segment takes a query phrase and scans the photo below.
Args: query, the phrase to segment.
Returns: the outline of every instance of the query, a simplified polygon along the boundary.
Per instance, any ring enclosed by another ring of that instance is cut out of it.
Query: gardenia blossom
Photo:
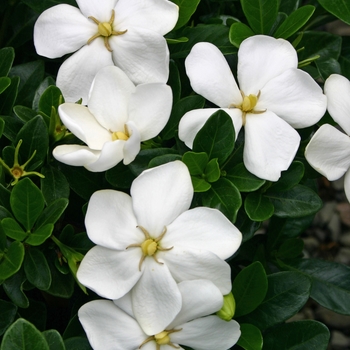
[[[58,111],[63,124],[76,136],[87,145],[77,145],[71,144],[57,146],[52,153],[56,159],[66,164],[76,166],[83,166],[94,172],[104,171],[113,167],[123,159],[125,165],[133,161],[140,150],[140,143],[158,135],[169,119],[172,103],[172,95],[171,88],[163,83],[152,83],[135,86],[123,71],[117,67],[109,66],[99,71],[93,83],[88,103],[88,107],[72,103],[65,103],[59,106]]]
[[[49,8],[40,15],[34,27],[34,44],[38,54],[50,58],[56,58],[77,51],[63,63],[58,72],[56,85],[61,89],[66,102],[74,102],[83,97],[83,105],[87,101],[89,89],[95,75],[103,67],[116,65],[126,72],[129,77],[135,84],[167,81],[169,72],[169,53],[166,41],[163,36],[173,29],[178,19],[178,6],[167,0],[77,0],[78,8],[66,4],[62,4]]]
[[[194,280],[179,283],[178,288],[182,297],[182,307],[175,319],[160,332],[150,335],[144,332],[133,315],[131,299],[127,296],[120,300],[113,301],[103,300],[92,301],[82,306],[78,313],[79,319],[84,328],[90,343],[94,350],[113,350],[117,349],[130,350],[140,349],[145,350],[159,350],[184,349],[179,344],[191,347],[195,350],[226,350],[235,344],[240,336],[240,326],[234,319],[227,322],[216,316],[206,316],[220,309],[224,298],[214,284],[206,280]]]
[[[89,202],[85,223],[88,236],[96,245],[84,256],[77,273],[78,280],[84,285],[103,297],[110,299],[119,299],[131,290],[131,296],[134,314],[145,333],[150,335],[162,332],[180,311],[182,303],[181,295],[177,283],[185,280],[202,279],[211,280],[219,289],[223,296],[231,291],[230,267],[224,260],[234,254],[240,245],[242,236],[236,227],[218,210],[204,207],[197,207],[188,211],[194,193],[189,172],[185,164],[179,161],[175,161],[145,171],[133,181],[130,191],[131,195],[113,190],[102,190],[94,193]]]
[[[344,187],[347,198],[350,201],[350,107],[350,81],[341,75],[333,74],[326,81],[324,87],[325,94],[328,100],[328,104],[327,108],[329,113],[332,117],[344,131],[345,134],[333,126],[326,124],[322,125],[313,136],[306,148],[305,152],[305,156],[307,160],[313,168],[326,177],[330,182],[338,179],[345,174],[344,183]]]
[[[237,134],[244,125],[245,139],[243,160],[246,167],[249,171],[260,178],[272,181],[278,181],[282,171],[287,169],[293,160],[300,143],[300,135],[292,128],[303,128],[315,124],[324,114],[326,107],[326,99],[317,83],[305,72],[297,68],[298,64],[298,59],[296,51],[288,41],[260,35],[248,38],[242,42],[238,52],[238,86],[228,64],[219,49],[209,43],[197,43],[192,49],[185,62],[186,72],[189,77],[193,90],[222,109],[231,116]],[[184,115],[180,122],[179,129],[179,137],[191,149],[196,135],[207,120],[218,108],[209,108],[190,111]]]

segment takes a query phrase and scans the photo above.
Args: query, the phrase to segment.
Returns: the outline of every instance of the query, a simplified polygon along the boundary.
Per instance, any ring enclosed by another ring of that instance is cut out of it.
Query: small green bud
[[[217,316],[226,321],[230,321],[233,317],[235,313],[236,305],[234,297],[231,291],[229,294],[223,296],[224,300],[223,306],[222,307],[216,314]]]

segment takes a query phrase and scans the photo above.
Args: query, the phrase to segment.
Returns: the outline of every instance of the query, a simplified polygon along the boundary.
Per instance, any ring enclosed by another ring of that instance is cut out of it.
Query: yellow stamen
[[[115,132],[113,132],[112,135],[112,139],[113,141],[120,140],[125,140],[125,141],[129,139],[129,137],[126,133],[119,131]]]
[[[177,346],[171,342],[171,340],[169,336],[169,334],[176,332],[178,332],[182,330],[182,327],[181,329],[165,330],[159,333],[149,337],[144,341],[143,341],[139,347],[139,349],[141,349],[143,345],[149,342],[154,340],[156,343],[156,350],[160,350],[160,346],[163,345],[168,345],[171,347],[178,349],[181,347]]]

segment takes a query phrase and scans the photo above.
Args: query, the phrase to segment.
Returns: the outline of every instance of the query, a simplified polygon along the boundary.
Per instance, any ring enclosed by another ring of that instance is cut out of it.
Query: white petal
[[[126,165],[131,163],[136,157],[140,150],[141,146],[140,147],[141,140],[140,133],[135,124],[131,121],[130,121],[126,123],[126,128],[127,128],[130,135],[129,139],[125,142],[124,149],[123,148],[124,160],[124,164]]]
[[[179,125],[179,137],[189,148],[193,148],[193,142],[199,130],[201,129],[212,114],[219,110],[215,108],[206,108],[204,109],[199,109],[190,111],[186,113],[181,119]],[[240,109],[234,108],[222,108],[225,112],[229,114],[232,119],[233,124],[235,129],[235,137],[237,138],[239,132],[242,126],[242,113]]]
[[[105,299],[117,299],[123,296],[132,289],[143,273],[139,271],[139,262],[142,255],[140,248],[131,248],[126,251],[111,250],[100,246],[95,246],[85,255],[79,267],[77,274],[78,281]],[[142,266],[141,271],[145,268]]]
[[[238,340],[241,334],[239,325],[236,321],[232,320],[228,322],[225,321],[216,316],[209,316],[194,320],[185,324],[181,325],[182,330],[179,332],[175,332],[170,335],[171,341],[185,345],[197,350],[226,350],[232,347]]]
[[[342,76],[337,74],[332,74],[326,81],[324,86],[324,90],[328,100],[328,110],[333,119],[339,124],[348,135],[350,135],[350,105],[349,101],[350,91],[350,84],[349,80]]]
[[[64,4],[60,4],[52,7],[43,12],[39,17],[34,26],[34,44],[38,54],[50,58],[56,58],[75,51],[86,45],[88,40],[97,32],[97,25],[85,18],[82,14],[76,7]]]
[[[129,107],[129,120],[132,120],[136,124],[138,129],[140,132],[142,141],[148,140],[158,135],[166,124],[170,116],[172,105],[172,92],[170,87],[162,83],[153,83],[149,84],[137,85],[135,92],[131,95]]]
[[[150,0],[146,1],[142,0],[135,0],[131,2],[128,0],[119,0],[115,8],[116,14],[116,22],[120,25],[127,28],[132,27],[139,27],[154,31],[162,35],[165,35],[173,29],[178,19],[178,13],[179,11],[178,6],[170,1],[158,0]]]
[[[133,205],[138,224],[142,226],[155,238],[159,236],[167,225],[168,225],[183,212],[188,209],[191,203],[193,195],[193,189],[191,180],[187,166],[183,163],[179,161],[174,161],[145,171],[133,181],[130,192],[133,200]]]
[[[114,305],[112,301],[106,300],[95,300],[83,305],[79,310],[78,315],[79,319],[86,333],[92,347],[96,350],[113,350],[117,349],[130,350],[136,350],[147,337],[140,327],[135,319],[131,317]]]
[[[244,40],[241,44],[238,53],[238,79],[241,90],[245,93],[245,95],[253,94],[257,95],[259,91],[263,88],[268,81],[279,75],[289,68],[296,68],[298,64],[298,60],[296,51],[290,43],[283,39],[276,39],[270,36],[256,35]]]
[[[60,145],[53,150],[53,154],[54,158],[63,163],[68,165],[77,166],[85,166],[90,163],[95,162],[98,158],[100,154],[100,151],[94,151],[90,149],[86,146],[74,145]]]
[[[101,69],[97,74],[93,82],[88,103],[89,109],[101,125],[106,129],[115,132],[120,131],[124,132],[124,125],[128,119],[128,108],[130,96],[135,89],[135,86],[127,76],[120,68],[114,66],[110,66]]]
[[[85,226],[90,240],[99,245],[111,249],[120,250],[124,250],[129,244],[142,243],[144,239],[144,235],[141,230],[137,228],[137,222],[133,212],[131,197],[127,194],[119,191],[109,190],[101,190],[94,193],[91,197],[89,202],[85,219]]]
[[[305,156],[307,160],[312,167],[331,181],[336,180],[343,176],[350,166],[350,137],[328,124],[323,124],[313,136],[306,148],[305,152]]]
[[[181,309],[182,300],[181,295],[176,283],[170,273],[166,265],[157,263],[152,257],[147,257],[143,263],[145,265],[143,275],[132,290],[132,299],[134,315],[143,330],[146,334],[153,335],[163,331],[166,327],[175,317]]]
[[[84,166],[90,171],[95,172],[101,172],[110,169],[119,163],[123,159],[124,155],[123,151],[125,143],[125,141],[121,140],[114,141],[109,141],[104,144],[98,159],[94,162]]]
[[[247,114],[246,119],[245,130],[244,163],[247,169],[253,174],[263,179],[271,181],[276,181],[280,178],[282,170],[287,170],[294,158],[299,146],[300,138],[299,134],[286,122],[268,110],[267,112],[260,114]]]
[[[187,57],[185,61],[186,72],[190,80],[191,85],[194,91],[213,103],[220,107],[227,108],[232,104],[240,104],[242,101],[242,97],[236,82],[229,66],[221,51],[211,43],[203,42],[194,45],[190,53]]]
[[[105,47],[103,39],[97,38],[88,45],[86,45],[66,60],[61,66],[58,72],[56,84],[61,90],[66,102],[75,102],[82,98],[83,100],[83,104],[87,104],[89,92],[92,82],[96,74],[101,68],[114,65],[111,54]]]
[[[131,292],[128,292],[122,297],[118,299],[113,300],[113,303],[130,316],[134,318],[135,318],[132,308],[132,303]]]
[[[182,296],[182,306],[181,310],[172,323],[166,327],[168,329],[172,329],[184,323],[200,317],[209,315],[221,309],[223,302],[223,296],[218,288],[209,280],[193,280],[191,281],[184,281],[179,283],[178,286]]]
[[[161,241],[162,245],[166,247],[173,245],[180,246],[184,246],[188,248],[211,251],[222,259],[226,259],[234,254],[240,246],[242,239],[242,235],[238,229],[218,210],[204,207],[197,207],[183,213],[177,218],[168,227],[167,233]]]
[[[163,251],[157,251],[157,256],[165,262],[171,272],[172,275],[177,282],[188,280],[206,279],[212,281],[219,289],[223,295],[228,294],[231,290],[230,267],[226,262],[210,251],[192,249],[185,246],[179,246],[175,245],[172,250],[161,252]],[[163,246],[166,248],[171,248],[169,247]]]
[[[96,0],[77,0],[77,3],[82,13],[87,17],[92,16],[94,17],[101,22],[107,22],[110,20],[112,12],[111,11],[115,7],[117,0],[102,0],[104,1]]]
[[[100,125],[96,120],[87,107],[78,104],[70,103],[65,103],[60,105],[58,111],[61,119],[63,123],[74,135],[87,144],[90,149],[97,150],[101,150],[103,146],[107,141],[111,141],[112,139],[111,133]]]
[[[346,196],[349,202],[350,202],[350,171],[348,170],[345,175],[344,180],[344,187]]]
[[[167,83],[169,72],[169,53],[166,41],[163,36],[150,30],[132,27],[123,35],[116,36],[112,36],[109,41],[112,49],[113,60],[116,66],[120,67],[136,85],[144,83],[151,83],[156,82]]]
[[[256,106],[256,110],[268,109],[283,119],[295,128],[303,128],[316,124],[326,111],[327,99],[322,90],[309,74],[299,69],[289,69],[280,75],[274,78],[267,83],[261,91],[261,95]]]

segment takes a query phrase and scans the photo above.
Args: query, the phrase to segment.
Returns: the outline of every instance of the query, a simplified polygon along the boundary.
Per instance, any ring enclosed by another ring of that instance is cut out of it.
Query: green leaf
[[[45,225],[40,227],[40,228],[29,234],[29,236],[26,240],[25,243],[30,245],[33,246],[38,246],[42,244],[50,237],[52,233],[54,228],[54,224],[47,224]]]
[[[3,286],[3,288],[10,300],[19,307],[23,308],[27,308],[29,305],[29,301],[24,292],[23,291],[23,286],[26,281],[25,272],[24,274],[23,268],[16,273],[12,276],[4,281]],[[1,265],[0,268],[1,270]]]
[[[308,350],[313,349],[322,350],[326,350],[328,347],[330,336],[328,328],[323,324],[319,322],[310,320],[304,320],[302,321],[294,322],[278,325],[264,333],[264,343],[263,350]]]
[[[31,247],[33,248],[28,249],[25,256],[24,265],[24,269],[27,279],[31,283],[36,287],[41,290],[48,290],[51,284],[51,275],[50,270],[45,256],[39,249]]]
[[[9,87],[0,95],[0,115],[11,115],[14,104],[17,97],[19,84],[20,82],[20,78],[16,76],[15,77],[11,77],[11,83]]]
[[[10,203],[10,198],[11,192],[1,184],[0,185],[0,205],[7,209],[7,210],[11,210]]]
[[[275,192],[269,191],[264,194],[270,199],[275,209],[274,215],[285,218],[294,218],[306,216],[314,214],[322,208],[323,202],[315,192],[308,187],[303,185],[296,185],[291,189],[286,191],[280,192]]]
[[[304,247],[304,242],[302,239],[298,238],[292,238],[285,240],[278,249],[277,256],[280,259],[292,259],[297,257],[301,255]]]
[[[34,98],[31,106],[33,110],[39,111],[39,105],[41,96],[46,90],[49,86],[55,86],[55,80],[51,77],[49,76],[43,80],[38,87],[35,92]]]
[[[169,65],[169,76],[167,84],[172,87],[173,101],[173,105],[174,105],[180,100],[181,96],[181,82],[179,70],[176,64],[173,60],[170,60]]]
[[[0,325],[0,336],[4,333],[7,328],[11,325],[15,318],[17,311],[17,306],[10,302],[2,300],[0,300],[0,308],[1,312]]]
[[[46,303],[41,301],[38,301],[34,299],[30,299],[30,303],[28,307],[23,309],[19,310],[18,316],[23,318],[32,323],[37,329],[41,331],[45,329],[46,328],[47,312]],[[33,288],[33,287],[28,281],[27,284],[27,288]]]
[[[68,199],[64,198],[59,198],[54,201],[47,207],[45,209],[40,215],[35,225],[35,230],[36,230],[48,224],[55,224],[57,221],[61,216],[67,207],[69,202],[68,203]]]
[[[195,12],[200,0],[173,0],[171,1],[179,6],[179,15],[178,20],[174,28],[174,30],[180,28],[186,24],[189,20],[193,13]]]
[[[52,107],[53,107],[57,110],[60,103],[62,99],[62,93],[58,87],[51,85],[44,91],[40,98],[39,103],[39,111],[40,111],[44,113],[48,116],[52,115],[51,114]]]
[[[322,7],[324,7],[327,11],[335,16],[344,22],[350,25],[350,3],[346,0],[318,0]]]
[[[22,264],[24,257],[25,252],[24,247],[22,243],[18,241],[14,241],[8,247],[7,251],[0,252],[0,280],[5,280],[15,274],[20,268]]]
[[[107,181],[112,185],[117,188],[124,189],[129,189],[135,177],[128,167],[126,166],[121,162],[111,169],[107,170],[106,174],[105,175]]]
[[[183,155],[182,160],[186,165],[188,168],[191,175],[200,175],[200,176],[204,175],[204,171],[206,166],[207,166],[209,158],[207,154],[204,152],[197,153],[193,152],[189,151],[191,152],[187,152]]]
[[[297,10],[297,9],[300,5],[301,0],[289,0],[287,1],[281,1],[279,9],[279,12],[282,12],[287,14],[288,15]]]
[[[48,343],[49,347],[50,350],[66,350],[63,339],[62,338],[60,334],[57,330],[52,329],[50,330],[49,330],[42,332],[42,334],[45,338],[46,342]]]
[[[204,192],[208,191],[211,187],[211,184],[210,184],[205,180],[196,176],[191,176],[192,183],[194,190],[194,192]]]
[[[10,199],[11,208],[16,218],[25,228],[28,232],[32,228],[35,222],[41,213],[44,207],[44,199],[42,194],[40,190],[34,184],[29,178],[24,178],[15,185],[12,191]]]
[[[228,171],[226,177],[229,180],[235,185],[240,192],[250,192],[255,191],[265,184],[266,181],[257,177],[249,172],[246,168],[243,163],[240,163]]]
[[[25,320],[20,318],[10,326],[4,335],[0,350],[50,350],[48,345],[44,337],[38,329],[34,325],[29,322]]]
[[[270,200],[262,195],[262,194],[257,192],[253,192],[248,194],[244,202],[244,207],[247,214],[250,219],[254,221],[263,221],[269,219],[274,213],[274,207]]]
[[[232,44],[233,45],[238,48],[242,42],[243,41],[249,37],[254,36],[255,34],[250,27],[249,27],[245,24],[240,22],[236,22],[231,25],[229,33],[229,39]]]
[[[6,90],[7,88],[7,87],[11,85],[11,79],[7,77],[0,77],[0,94]]]
[[[237,343],[239,346],[246,350],[261,350],[263,346],[263,340],[262,335],[259,329],[253,325],[249,324],[240,324],[241,335]]]
[[[304,172],[305,168],[303,163],[299,161],[294,161],[287,170],[282,172],[280,179],[276,182],[272,184],[272,185],[269,189],[269,191],[284,191],[290,189],[299,183],[303,176],[304,176]]]
[[[176,160],[180,160],[180,162],[182,158],[181,155],[177,154],[167,154],[163,155],[157,156],[150,160],[149,165],[148,163],[148,168],[151,168],[171,162]]]
[[[232,288],[232,292],[236,302],[236,307],[235,318],[245,315],[250,313],[258,307],[264,299],[267,291],[268,285],[266,274],[265,270],[260,262],[256,261],[242,270],[240,272],[236,277],[233,282]]]
[[[305,25],[315,11],[315,7],[311,5],[307,5],[301,7],[291,14],[279,27],[274,34],[274,38],[280,38],[287,39],[295,33],[302,27]]]
[[[268,286],[265,298],[263,301],[254,311],[238,320],[240,322],[253,324],[263,331],[288,319],[297,313],[307,301],[310,295],[311,284],[308,278],[297,272],[279,272],[267,276]]]
[[[22,241],[28,237],[28,235],[23,229],[17,222],[17,221],[12,218],[6,218],[1,221],[1,225],[6,235],[6,236],[18,241]]]
[[[2,135],[5,127],[5,123],[3,119],[0,119],[0,139]]]
[[[7,77],[10,70],[12,66],[15,56],[15,52],[13,48],[11,47],[5,47],[0,50],[0,76],[3,77]]]
[[[85,337],[72,337],[74,338],[65,339],[64,342],[66,349],[67,350],[92,350],[92,349],[88,341]]]
[[[270,31],[277,17],[279,4],[279,0],[241,0],[242,9],[250,26],[256,34],[269,34]]]
[[[233,151],[235,142],[235,132],[232,120],[228,114],[222,110],[218,110],[212,115],[210,117],[199,131],[196,136],[193,143],[193,152],[204,152],[208,154],[209,159],[218,158],[218,162],[220,163],[224,162]]]
[[[231,182],[224,178],[220,178],[220,179],[212,184],[210,190],[204,193],[202,199],[203,205],[220,210],[231,222],[235,221],[237,213],[242,204],[242,201],[240,193],[237,189]]]
[[[30,108],[25,106],[17,105],[18,106],[14,106],[13,110],[18,117],[19,118],[24,122],[28,122],[29,121],[38,115],[38,113]]]
[[[211,182],[216,182],[220,177],[221,173],[218,161],[216,158],[214,158],[209,161],[205,169],[205,177],[208,182],[213,183]]]

